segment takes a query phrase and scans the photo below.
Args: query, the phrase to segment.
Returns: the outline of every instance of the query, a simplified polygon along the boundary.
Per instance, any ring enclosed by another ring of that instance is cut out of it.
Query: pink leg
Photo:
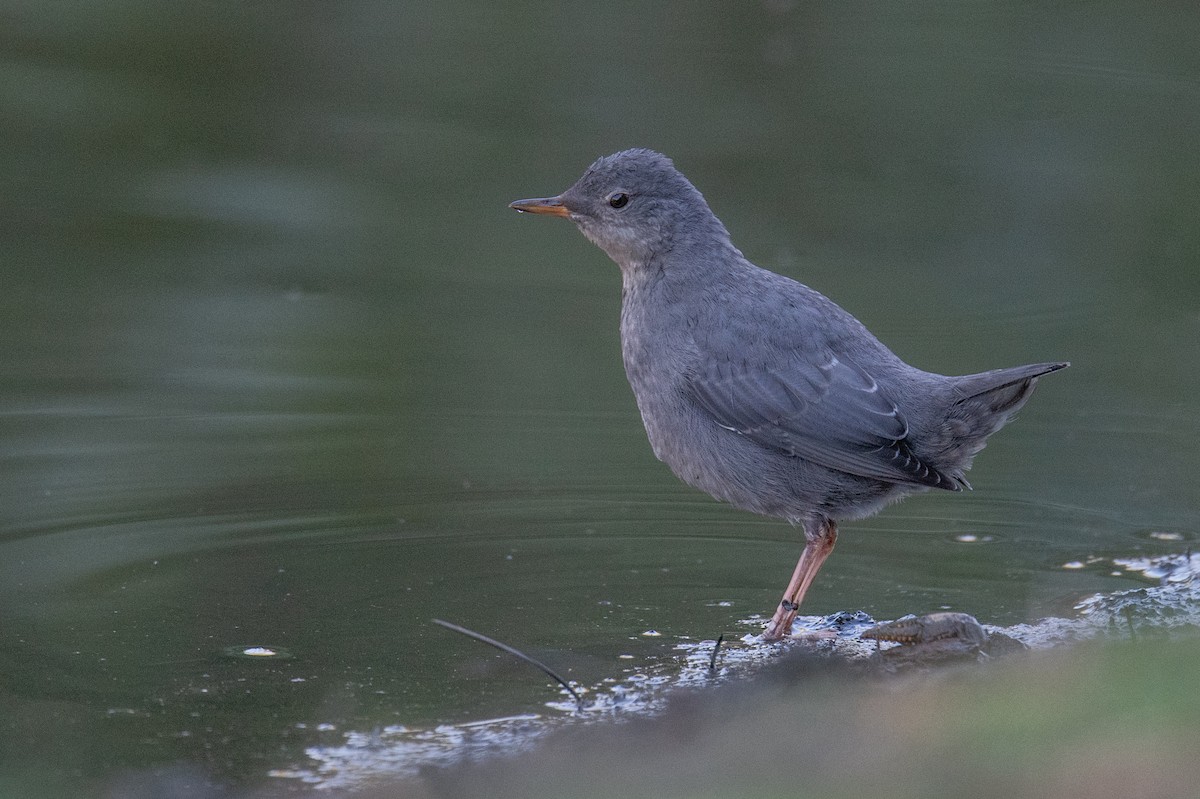
[[[778,640],[790,635],[791,628],[798,609],[810,585],[821,566],[834,548],[837,537],[837,527],[834,521],[826,519],[820,519],[813,523],[805,525],[806,544],[782,600],[763,636],[764,640]]]

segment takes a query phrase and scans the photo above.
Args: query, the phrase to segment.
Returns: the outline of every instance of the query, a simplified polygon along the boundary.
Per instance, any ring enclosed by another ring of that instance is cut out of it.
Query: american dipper
[[[510,207],[523,212],[567,217],[620,267],[622,277],[621,340],[624,365],[654,453],[685,482],[735,506],[803,526],[805,544],[792,578],[763,638],[773,640],[789,635],[800,601],[837,540],[837,521],[866,517],[909,494],[935,487],[955,492],[970,487],[963,475],[988,439],[1028,400],[1039,376],[1069,366],[1064,362],[1034,364],[956,377],[925,372],[904,363],[848,312],[813,289],[750,263],[731,242],[729,234],[698,191],[664,155],[645,149],[632,149],[597,159],[574,185],[556,197],[515,201]]]

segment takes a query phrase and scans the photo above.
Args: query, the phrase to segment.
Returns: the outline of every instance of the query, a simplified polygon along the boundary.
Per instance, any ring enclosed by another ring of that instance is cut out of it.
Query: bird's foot
[[[781,602],[774,615],[761,637],[765,641],[777,641],[792,636],[792,627],[800,605],[785,598]]]

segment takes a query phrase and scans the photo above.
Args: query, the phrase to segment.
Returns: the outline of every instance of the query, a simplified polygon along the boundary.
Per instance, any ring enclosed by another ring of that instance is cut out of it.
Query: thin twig
[[[710,672],[715,671],[717,655],[723,641],[723,633],[721,633],[716,641],[710,658],[709,669]]]
[[[445,628],[464,635],[508,653],[536,667],[562,685],[575,700],[579,709],[583,710],[583,700],[567,681],[548,666],[540,661],[508,645],[482,634],[453,623],[438,619],[431,619],[432,622]]]

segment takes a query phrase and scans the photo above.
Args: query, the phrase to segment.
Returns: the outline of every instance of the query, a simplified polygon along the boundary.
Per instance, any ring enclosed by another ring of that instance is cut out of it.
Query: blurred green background
[[[507,202],[564,190],[596,156],[634,145],[664,150],[697,185],[750,259],[812,285],[845,306],[913,365],[950,374],[1054,358],[1071,360],[977,461],[971,495],[919,497],[846,529],[804,610],[865,610],[879,619],[952,607],[1000,624],[1069,613],[1080,596],[1141,584],[1106,568],[1061,569],[1093,557],[1177,551],[1200,532],[1195,441],[1200,434],[1200,11],[1190,4],[957,2],[556,3],[5,1],[0,2],[0,259],[3,330],[0,346],[0,786],[64,794],[132,772],[183,763],[223,785],[246,785],[303,758],[321,723],[339,731],[467,720],[540,708],[545,689],[522,671],[427,623],[438,615],[521,645],[587,684],[668,656],[678,637],[709,638],[774,605],[799,552],[796,530],[732,510],[680,484],[650,453],[619,361],[617,269],[567,223],[516,217]],[[288,656],[255,660],[230,655],[254,644],[279,648]]]

